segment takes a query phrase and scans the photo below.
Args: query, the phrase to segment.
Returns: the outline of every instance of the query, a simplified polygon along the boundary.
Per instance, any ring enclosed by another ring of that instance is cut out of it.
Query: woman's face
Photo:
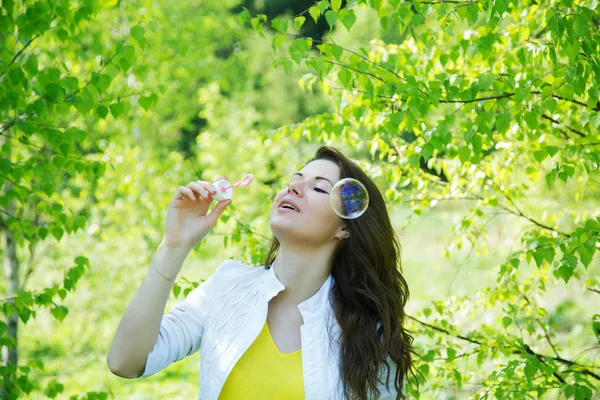
[[[281,190],[274,199],[270,224],[271,229],[280,242],[289,241],[314,245],[320,245],[332,240],[336,240],[335,235],[340,236],[340,229],[343,225],[343,220],[335,214],[330,204],[330,195],[333,185],[340,180],[340,168],[333,162],[326,160],[316,160],[309,163],[290,177],[289,186]],[[280,207],[283,200],[291,201],[296,204],[296,211]]]

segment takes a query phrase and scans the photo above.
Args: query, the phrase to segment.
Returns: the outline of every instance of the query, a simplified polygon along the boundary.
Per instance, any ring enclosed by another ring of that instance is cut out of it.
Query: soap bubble
[[[358,180],[351,178],[344,178],[336,183],[330,193],[330,203],[335,213],[342,218],[347,219],[354,219],[359,217],[367,210],[369,202],[369,197],[368,192],[364,185]]]

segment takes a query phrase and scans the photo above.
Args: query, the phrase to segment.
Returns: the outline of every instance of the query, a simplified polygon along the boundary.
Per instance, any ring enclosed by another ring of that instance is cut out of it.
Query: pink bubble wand
[[[213,199],[218,200],[223,200],[230,199],[232,195],[232,189],[240,186],[240,185],[244,187],[249,185],[253,179],[253,174],[248,174],[243,177],[243,179],[238,181],[233,185],[225,179],[221,179],[212,183],[217,191],[216,195],[212,195]]]
[[[234,188],[240,186],[240,185],[244,187],[248,186],[252,181],[253,179],[253,174],[246,174],[243,179],[238,181],[233,185],[232,185],[225,187],[221,187],[220,189],[221,193],[225,193],[229,188]]]

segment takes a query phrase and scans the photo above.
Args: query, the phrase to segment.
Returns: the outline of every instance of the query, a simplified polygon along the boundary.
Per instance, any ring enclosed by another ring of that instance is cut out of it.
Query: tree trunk
[[[2,244],[4,252],[4,260],[5,272],[7,283],[7,298],[13,297],[13,293],[20,290],[19,271],[19,261],[17,257],[17,246],[13,232],[4,224],[2,224]],[[18,355],[17,339],[18,335],[18,315],[15,311],[11,316],[5,316],[5,321],[7,325],[7,330],[6,335],[14,340],[14,347],[10,348],[7,346],[2,346],[2,361],[3,365],[17,367]],[[8,374],[3,377],[4,379],[1,395],[1,399],[6,399],[13,390],[9,389],[14,385],[15,374]],[[11,189],[12,185],[9,181],[5,186],[5,192]],[[7,209],[12,214],[10,204]],[[9,303],[13,303],[13,299],[9,299]]]

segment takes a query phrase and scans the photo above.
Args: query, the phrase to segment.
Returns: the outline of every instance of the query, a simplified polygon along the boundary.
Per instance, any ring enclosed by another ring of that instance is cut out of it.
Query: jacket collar
[[[325,317],[324,309],[330,306],[330,293],[334,280],[332,274],[330,273],[325,281],[317,292],[313,296],[299,304],[298,308],[303,317],[304,323],[320,318]],[[268,268],[263,281],[264,289],[264,293],[269,301],[281,291],[286,289],[285,285],[277,278],[274,265]]]

